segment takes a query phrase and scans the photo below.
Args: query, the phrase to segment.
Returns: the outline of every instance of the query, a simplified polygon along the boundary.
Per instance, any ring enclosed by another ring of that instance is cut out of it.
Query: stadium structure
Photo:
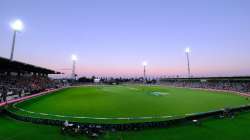
[[[136,132],[137,138],[144,139],[150,139],[147,135],[151,133],[151,135],[158,134],[163,131],[160,137],[173,137],[178,134],[181,139],[188,132],[203,130],[216,123],[223,125],[230,124],[232,120],[235,125],[245,121],[244,118],[249,116],[250,104],[249,98],[250,86],[250,77],[216,77],[184,78],[164,78],[152,80],[145,79],[145,64],[144,67],[144,78],[132,78],[128,79],[116,78],[100,78],[100,80],[84,78],[75,79],[75,74],[73,71],[73,80],[54,80],[48,77],[49,74],[60,74],[60,72],[37,66],[7,59],[0,57],[0,73],[1,120],[2,124],[0,130],[7,133],[9,132],[3,128],[13,125],[17,129],[28,129],[38,126],[40,131],[47,128],[49,126],[53,126],[53,135],[58,139],[68,137],[71,139],[79,138],[90,139],[94,138],[103,139],[130,139],[129,133]],[[173,131],[186,129],[184,134],[179,134]],[[235,132],[240,134],[243,139],[249,135],[239,132]],[[36,132],[32,135],[40,136]],[[229,127],[227,132],[231,131]]]
[[[16,39],[25,27],[23,23],[19,18],[10,23],[12,31],[11,48],[1,46],[8,46],[4,37],[9,31],[1,29],[0,36],[1,45],[0,68],[0,140],[157,140],[249,140],[250,130],[250,76],[197,77],[199,71],[205,75],[211,75],[219,73],[223,75],[245,75],[249,74],[248,62],[249,42],[249,24],[249,2],[245,1],[184,1],[114,1],[48,1],[19,1],[11,0],[7,1],[0,1],[0,16],[2,21],[15,15],[19,16],[33,24],[29,30],[30,34],[25,36],[22,44],[28,48],[19,47],[26,53],[19,58],[23,58],[27,55],[40,53],[47,63],[56,67],[40,67],[40,61],[29,61],[30,65],[22,59],[14,59]],[[69,63],[61,59],[72,52],[77,53],[72,55]],[[170,73],[187,75],[169,77],[165,76],[153,77]],[[183,61],[179,59],[179,50],[183,48]],[[78,63],[77,54],[85,59],[83,63]],[[70,71],[65,73],[56,68],[61,66]],[[194,58],[191,54],[191,47],[198,52]],[[84,71],[83,65],[86,61],[88,72]],[[50,54],[55,60],[51,61],[46,57]],[[95,69],[93,77],[86,77]],[[7,55],[10,48],[10,58],[1,57]],[[137,61],[148,60],[143,61],[139,68]],[[150,73],[151,64],[155,69]],[[65,68],[72,63],[72,68]],[[81,72],[77,65],[82,65]],[[171,64],[175,66],[167,70]],[[223,59],[216,64],[217,59]],[[100,73],[105,76],[95,76]]]

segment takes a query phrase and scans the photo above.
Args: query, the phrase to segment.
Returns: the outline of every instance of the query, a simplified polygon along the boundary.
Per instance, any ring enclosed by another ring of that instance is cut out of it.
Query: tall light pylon
[[[147,62],[145,61],[142,63],[143,67],[143,82],[146,83],[146,70]]]
[[[23,24],[21,20],[15,20],[14,22],[10,24],[10,25],[14,32],[12,42],[11,52],[10,56],[10,60],[12,61],[14,56],[14,51],[15,47],[16,37],[17,32],[21,32],[23,29]]]
[[[73,63],[72,72],[72,79],[76,80],[76,76],[75,69],[76,66],[74,65],[76,65],[77,57],[76,55],[72,55],[71,60],[72,58]]]
[[[188,78],[191,78],[191,74],[190,65],[190,60],[189,56],[190,52],[191,52],[189,47],[188,46],[185,50],[187,61],[187,66],[188,74]]]

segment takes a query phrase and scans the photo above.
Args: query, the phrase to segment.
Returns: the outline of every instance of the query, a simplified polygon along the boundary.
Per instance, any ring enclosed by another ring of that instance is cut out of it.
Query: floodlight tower
[[[143,70],[143,80],[145,84],[146,82],[146,70],[147,62],[145,60],[142,64],[144,69]]]
[[[73,62],[72,75],[72,79],[76,80],[75,66],[76,65],[77,57],[76,55],[72,55],[71,58]]]
[[[13,36],[12,45],[10,57],[11,62],[13,59],[14,52],[15,46],[16,34],[17,32],[21,32],[23,29],[23,24],[21,20],[18,19],[16,20],[10,24],[10,25],[14,32]]]
[[[191,76],[190,65],[189,55],[191,51],[189,47],[188,46],[185,50],[186,55],[187,59],[187,63],[188,73],[188,78],[192,77]]]

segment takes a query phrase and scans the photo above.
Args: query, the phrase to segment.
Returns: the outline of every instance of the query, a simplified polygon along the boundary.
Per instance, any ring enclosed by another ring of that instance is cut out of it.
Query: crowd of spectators
[[[160,82],[162,84],[170,86],[180,87],[197,88],[201,88],[219,90],[225,90],[239,92],[245,93],[249,93],[250,95],[250,80],[164,80]]]
[[[15,96],[16,97],[20,97],[24,96],[28,94],[28,95],[37,93],[51,88],[57,88],[59,85],[55,81],[50,79],[51,78],[40,76],[13,76],[1,75],[0,78],[0,102],[2,101],[6,101],[7,97]]]

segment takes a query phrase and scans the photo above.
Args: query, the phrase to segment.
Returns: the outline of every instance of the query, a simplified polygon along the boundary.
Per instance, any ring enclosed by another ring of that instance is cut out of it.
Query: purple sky
[[[17,18],[22,20],[25,25],[25,30],[17,35],[15,55],[13,59],[53,69],[67,73],[71,73],[68,69],[72,66],[70,58],[72,54],[76,54],[79,60],[77,63],[77,73],[88,76],[95,75],[101,76],[105,75],[112,76],[142,76],[142,67],[141,62],[147,60],[149,65],[147,66],[148,75],[154,76],[169,75],[187,75],[186,60],[184,51],[186,46],[190,46],[192,52],[190,57],[191,61],[191,71],[194,76],[219,76],[242,75],[250,75],[250,0],[0,0],[0,56],[9,58],[10,52],[12,35],[13,33],[9,26],[10,22]]]

